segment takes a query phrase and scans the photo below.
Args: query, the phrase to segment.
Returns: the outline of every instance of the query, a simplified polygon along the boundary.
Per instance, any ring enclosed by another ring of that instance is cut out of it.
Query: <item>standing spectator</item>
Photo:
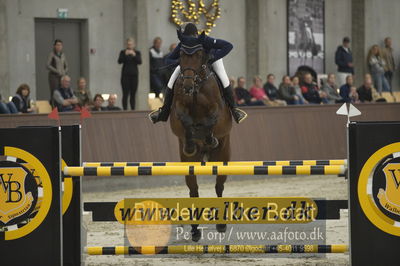
[[[108,105],[105,109],[105,110],[110,111],[120,111],[121,109],[122,108],[118,107],[115,105],[117,100],[117,95],[115,94],[110,94],[108,100]]]
[[[280,97],[286,101],[287,103],[292,105],[295,104],[303,104],[303,103],[299,96],[297,95],[296,94],[295,88],[293,87],[289,76],[285,75],[282,79],[282,83],[279,86],[279,93]]]
[[[255,99],[257,98],[252,97],[248,90],[245,87],[246,81],[244,77],[239,77],[237,80],[238,86],[234,90],[236,96],[237,104],[240,106],[247,106],[245,105],[252,106],[261,106],[266,105],[260,100]]]
[[[309,72],[304,75],[304,80],[302,85],[301,88],[302,93],[305,99],[310,103],[316,104],[327,103],[327,97],[326,93],[319,90],[317,86],[313,81],[312,76]]]
[[[102,107],[103,102],[104,104],[104,99],[101,94],[96,94],[94,97],[93,102],[93,106],[91,110],[92,111],[104,111],[107,109],[104,107]]]
[[[382,50],[382,57],[386,63],[384,68],[385,72],[385,76],[392,91],[392,80],[393,74],[396,68],[395,63],[394,57],[393,55],[392,40],[390,37],[386,37],[384,41],[385,46]]]
[[[72,89],[70,88],[70,84],[71,80],[69,76],[66,75],[61,77],[61,84],[60,88],[56,89],[53,94],[53,99],[57,107],[59,112],[64,112],[73,111],[78,103],[78,99],[76,97],[73,93]]]
[[[339,95],[337,86],[335,82],[335,76],[333,73],[329,73],[328,76],[327,80],[324,83],[322,87],[322,91],[324,91],[327,95],[327,100],[329,104],[339,103],[343,103],[344,101],[340,95]]]
[[[385,77],[385,62],[382,58],[379,46],[377,45],[373,45],[369,51],[368,54],[367,59],[367,63],[374,82],[374,84],[379,94],[381,94],[383,90],[384,91],[390,91],[390,88],[388,82]]]
[[[19,112],[24,113],[31,113],[35,111],[35,109],[31,107],[29,94],[30,96],[30,87],[26,84],[21,84],[18,88],[16,92],[16,94],[12,99],[12,101]]]
[[[128,105],[128,99],[129,97],[131,110],[135,110],[135,98],[138,85],[138,67],[142,62],[141,55],[140,51],[135,49],[135,42],[133,38],[128,38],[126,41],[126,48],[120,52],[118,60],[118,64],[123,64],[122,69],[121,78],[121,82],[123,93],[122,101],[123,109],[127,111]]]
[[[49,54],[47,62],[47,68],[49,71],[48,80],[49,78],[50,98],[52,102],[52,97],[55,90],[60,88],[60,81],[61,77],[68,74],[68,65],[67,61],[66,56],[63,51],[63,42],[59,39],[55,39],[53,49]]]
[[[370,74],[366,74],[364,77],[364,81],[363,85],[358,88],[357,91],[359,96],[359,100],[362,102],[372,102],[377,101],[382,102],[387,101],[382,98],[381,99],[379,95],[375,88],[374,89],[372,78]]]
[[[156,37],[153,41],[153,45],[150,49],[150,88],[151,92],[155,93],[157,98],[162,91],[166,82],[163,76],[163,72],[159,69],[164,66],[164,55],[162,51],[161,52],[162,40],[160,37]]]
[[[78,98],[78,105],[81,107],[88,107],[91,103],[91,95],[90,91],[87,87],[87,83],[85,78],[83,77],[78,78],[77,87],[74,91],[75,96]]]
[[[169,53],[164,56],[164,65],[171,65],[178,64],[178,60],[170,60],[168,59],[171,54],[175,49],[177,46],[177,44],[176,43],[172,43],[169,48]],[[164,70],[165,76],[165,81],[169,80],[174,70],[174,67],[170,66],[172,67],[165,68],[165,72]]]
[[[342,97],[343,101],[347,103],[351,102],[351,100],[349,96],[350,94],[351,88],[353,85],[353,77],[352,75],[348,75],[346,78],[346,83],[340,87],[340,96]]]
[[[346,77],[350,74],[354,74],[353,60],[352,53],[350,49],[350,38],[348,37],[344,37],[342,46],[339,46],[335,54],[335,62],[337,66],[338,70],[337,81],[338,86],[342,86],[345,82]]]
[[[295,90],[296,94],[299,98],[302,103],[303,101],[303,104],[308,104],[308,101],[306,100],[302,94],[301,89],[299,83],[299,78],[298,76],[294,76],[291,78],[292,86]]]
[[[1,94],[0,95],[0,114],[11,114],[18,113],[18,111],[13,102],[12,101],[7,103],[3,101]]]
[[[277,106],[278,105],[284,106],[287,105],[285,101],[279,99],[279,93],[274,83],[275,81],[275,76],[272,74],[268,74],[267,77],[267,81],[264,85],[264,90],[268,97],[270,101],[275,102]]]

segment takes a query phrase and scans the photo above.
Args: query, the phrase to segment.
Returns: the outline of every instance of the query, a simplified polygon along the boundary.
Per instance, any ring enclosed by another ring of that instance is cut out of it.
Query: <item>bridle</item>
[[[201,87],[208,78],[214,73],[211,71],[207,71],[207,65],[206,63],[207,59],[205,59],[203,63],[198,70],[191,67],[187,67],[180,70],[180,73],[178,78],[183,80],[188,79],[193,80],[194,84],[192,88],[188,90],[184,89],[184,94],[189,96],[196,95]],[[193,75],[186,75],[184,74],[188,71],[194,72],[193,73]],[[204,57],[207,58],[207,56]]]

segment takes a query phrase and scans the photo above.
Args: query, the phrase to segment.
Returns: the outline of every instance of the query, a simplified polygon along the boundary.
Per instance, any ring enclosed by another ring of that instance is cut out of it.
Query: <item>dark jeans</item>
[[[130,98],[130,102],[131,110],[135,110],[135,98],[138,85],[138,76],[122,76],[121,78],[121,82],[123,93],[122,101],[123,109],[127,111],[128,105],[127,107],[128,101],[129,96]]]
[[[163,79],[161,75],[157,73],[150,73],[150,86],[151,92],[155,93],[157,98],[158,96],[159,98],[159,94],[161,93],[164,87],[163,83],[164,85]]]
[[[391,71],[386,71],[388,72],[384,72],[386,73],[384,74],[388,82],[390,87],[390,91],[392,91],[392,82],[393,72]]]

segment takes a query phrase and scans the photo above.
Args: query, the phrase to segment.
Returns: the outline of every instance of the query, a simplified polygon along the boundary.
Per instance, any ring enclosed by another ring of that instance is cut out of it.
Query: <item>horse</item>
[[[180,52],[180,74],[174,85],[174,96],[170,116],[170,126],[174,135],[178,136],[180,158],[182,162],[229,161],[231,153],[230,144],[230,133],[232,126],[232,119],[230,111],[223,98],[219,84],[216,76],[207,63],[208,56],[203,48],[202,48],[191,54],[182,49]],[[185,176],[186,185],[189,187],[189,197],[199,197],[198,187],[196,175],[192,174]],[[227,175],[216,175],[216,181],[215,190],[218,197],[222,197],[224,188],[224,184],[227,178]],[[198,225],[192,225],[192,240],[197,242],[201,236],[201,232],[197,229]],[[216,227],[219,232],[226,232],[226,224],[217,224]]]

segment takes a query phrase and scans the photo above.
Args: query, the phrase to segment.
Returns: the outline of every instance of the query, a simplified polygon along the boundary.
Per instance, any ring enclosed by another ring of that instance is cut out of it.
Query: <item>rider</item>
[[[230,52],[233,47],[232,44],[224,40],[211,38],[211,37],[206,36],[202,42],[203,47],[212,60],[212,67],[223,85],[223,95],[227,105],[230,109],[234,120],[238,123],[242,122],[248,115],[242,110],[236,107],[231,86],[223,64],[222,58]],[[150,113],[149,116],[150,120],[154,123],[161,121],[167,121],[171,108],[173,97],[173,86],[180,73],[180,66],[178,65],[171,76],[167,86],[168,87],[165,91],[165,98],[163,107]],[[187,23],[183,32],[183,37],[189,37],[198,38],[198,30],[195,24],[191,23]],[[168,57],[168,60],[173,61],[171,60],[177,61],[179,58],[180,51],[182,44],[180,43]]]

